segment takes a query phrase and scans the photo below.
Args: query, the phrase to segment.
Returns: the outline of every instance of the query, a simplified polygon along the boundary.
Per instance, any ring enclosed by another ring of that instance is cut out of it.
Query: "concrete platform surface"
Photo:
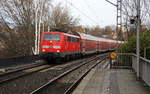
[[[137,80],[135,74],[132,70],[128,69],[104,69],[99,67],[101,66],[99,66],[95,68],[85,77],[74,91],[72,94],[150,94],[150,87],[148,87],[144,86],[143,82]]]

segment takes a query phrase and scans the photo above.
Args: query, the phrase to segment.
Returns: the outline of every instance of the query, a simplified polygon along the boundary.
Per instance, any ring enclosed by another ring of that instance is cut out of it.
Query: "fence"
[[[146,59],[142,57],[140,57],[139,71],[139,75],[142,80],[149,86],[150,86],[150,74],[149,76],[150,72],[150,60]],[[137,62],[136,64],[137,60],[136,57],[138,57],[134,54],[133,53],[132,60],[132,66],[135,72],[137,72]]]
[[[116,60],[112,60],[111,68],[132,68],[137,74],[137,67],[138,69],[137,64],[137,56],[135,54],[127,53],[118,53],[118,58]],[[142,57],[140,57],[139,72],[139,76],[149,87],[150,85],[150,74],[149,76],[150,72],[150,60],[146,59]]]
[[[119,69],[117,68],[121,69],[125,69],[132,68],[132,54],[128,53],[118,53],[118,55],[117,59],[111,60],[111,68],[115,69]]]

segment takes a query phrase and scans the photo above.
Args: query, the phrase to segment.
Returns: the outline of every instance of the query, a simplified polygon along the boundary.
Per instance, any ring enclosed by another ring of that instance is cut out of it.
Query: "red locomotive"
[[[49,60],[54,59],[57,61],[60,61],[60,59],[67,59],[81,56],[82,55],[91,54],[93,53],[105,51],[115,49],[120,43],[120,42],[113,40],[102,38],[94,37],[94,36],[82,33],[73,32],[67,31],[54,31],[50,32],[43,32],[41,38],[40,47],[40,51],[43,53],[48,53],[49,57],[48,55]]]

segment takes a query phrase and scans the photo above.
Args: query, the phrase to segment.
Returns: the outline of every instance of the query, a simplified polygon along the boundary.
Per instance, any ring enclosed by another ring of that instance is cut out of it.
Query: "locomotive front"
[[[48,53],[49,52],[61,52],[61,48],[62,40],[61,34],[58,32],[43,32],[42,34],[41,41],[41,45],[40,49],[41,47],[41,52],[47,53],[46,52]]]
[[[44,54],[47,54],[48,56],[48,60],[52,61],[50,60],[54,59],[52,60],[59,60],[60,62],[60,58],[62,60],[68,58],[74,57],[76,55],[80,54],[80,43],[79,39],[80,37],[76,35],[60,32],[56,32],[52,31],[54,32],[43,32],[41,37],[40,48],[40,52]]]

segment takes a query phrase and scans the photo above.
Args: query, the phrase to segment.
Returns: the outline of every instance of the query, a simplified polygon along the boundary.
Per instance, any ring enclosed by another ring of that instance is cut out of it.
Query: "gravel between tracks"
[[[70,73],[66,76],[60,79],[55,83],[50,85],[45,89],[41,92],[39,93],[36,94],[51,94],[49,93],[54,94],[63,94],[66,90],[68,88],[78,79],[89,69],[90,69],[90,67],[100,61],[99,60],[95,61],[93,63],[93,61],[85,65]]]
[[[28,94],[33,90],[39,87],[44,83],[45,83],[53,78],[66,71],[72,67],[76,66],[77,65],[78,65],[80,60],[76,60],[78,61],[73,61],[69,63],[71,64],[61,64],[59,67],[53,68],[46,70],[35,73],[34,74],[23,77],[20,78],[9,82],[10,83],[6,83],[0,84],[0,94]],[[84,62],[87,59],[83,59]],[[63,66],[65,67],[62,67]]]

